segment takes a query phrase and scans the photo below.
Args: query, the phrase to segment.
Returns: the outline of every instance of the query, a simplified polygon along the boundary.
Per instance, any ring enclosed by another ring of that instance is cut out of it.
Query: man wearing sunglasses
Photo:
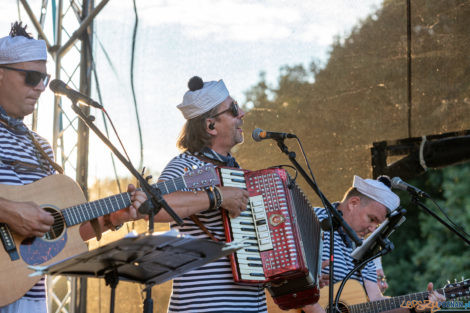
[[[19,23],[14,23],[9,36],[0,38],[0,184],[17,185],[29,184],[62,170],[53,160],[54,156],[51,148],[48,142],[37,134],[29,130],[23,122],[23,118],[33,112],[36,103],[49,82],[50,76],[46,72],[47,51],[45,41],[33,39]],[[49,231],[54,221],[53,216],[32,202],[22,202],[12,201],[0,197],[0,225],[24,237],[42,236]],[[0,308],[0,313],[25,313],[36,312],[43,313],[47,312],[44,277],[22,297],[10,304]],[[137,209],[146,198],[144,193],[140,191],[135,191],[135,187],[130,185],[127,191],[131,193],[132,204],[129,208],[113,213],[106,218],[100,217],[98,221],[101,230],[114,229],[113,225],[118,225],[126,221],[137,218]],[[99,234],[95,232],[88,221],[80,226],[80,233],[83,239],[87,240]],[[9,283],[3,280],[3,284]]]
[[[185,94],[182,102],[178,107],[187,121],[180,135],[177,145],[184,152],[170,161],[161,174],[160,180],[166,180],[183,175],[185,169],[197,168],[207,164],[213,164],[218,166],[239,167],[231,153],[232,147],[243,142],[242,124],[245,113],[231,96],[222,80],[204,82],[198,77],[192,77],[188,84],[189,89]],[[235,284],[228,258],[222,258],[174,279],[173,284],[173,293],[170,300],[169,312],[267,312],[264,290],[261,285],[247,286]],[[176,225],[181,233],[190,234],[197,237],[220,241],[225,241],[221,210],[226,210],[231,216],[236,217],[246,208],[249,196],[246,190],[233,187],[218,187],[212,190],[182,191],[164,196],[169,205],[184,219],[184,225],[180,227]],[[165,211],[161,211],[156,217],[156,221],[163,222],[172,221]]]

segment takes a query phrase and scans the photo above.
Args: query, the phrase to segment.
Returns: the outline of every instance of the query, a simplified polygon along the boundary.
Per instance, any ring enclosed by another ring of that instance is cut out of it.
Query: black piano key
[[[230,181],[240,183],[245,183],[245,181],[246,180],[242,179],[231,178]]]
[[[262,264],[248,263],[247,265],[251,267],[263,267]]]
[[[262,273],[251,273],[248,275],[252,276],[257,277],[264,277],[264,274]]]
[[[257,237],[251,236],[242,236],[243,239],[256,240],[257,240]]]
[[[244,172],[231,172],[230,175],[233,176],[244,177]]]
[[[262,259],[261,258],[253,257],[248,257],[245,259],[249,260],[258,261],[262,261]]]
[[[244,221],[240,221],[239,224],[242,225],[247,225],[252,226],[255,224],[252,222]]]
[[[253,232],[254,234],[255,230],[254,228],[249,228],[243,227],[239,229],[242,231],[251,232]]]

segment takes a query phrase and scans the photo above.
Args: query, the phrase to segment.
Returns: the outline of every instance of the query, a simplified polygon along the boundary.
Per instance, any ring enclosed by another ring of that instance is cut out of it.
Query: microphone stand
[[[335,297],[334,306],[335,312],[340,312],[338,305],[341,294],[346,282],[350,279],[354,272],[359,271],[369,262],[390,252],[394,249],[394,245],[388,238],[392,232],[404,222],[404,216],[406,213],[406,209],[400,208],[395,212],[393,212],[386,223],[383,228],[379,227],[376,231],[380,232],[377,237],[370,237],[370,239],[374,240],[363,254],[354,259],[353,261],[356,266],[351,270],[342,282]],[[367,246],[367,241],[362,244]],[[373,232],[370,236],[374,236]],[[352,254],[354,254],[354,250]]]
[[[445,226],[452,232],[458,236],[466,243],[470,246],[470,242],[469,239],[465,237],[453,227],[450,225],[435,213],[425,206],[424,203],[419,200],[419,195],[413,194],[412,195],[412,200],[411,202],[419,207],[420,207],[426,212],[437,220],[443,225]]]
[[[288,150],[287,146],[284,143],[284,138],[275,138],[281,151],[286,154],[291,162],[304,178],[310,186],[320,198],[325,208],[329,211],[330,245],[329,280],[330,281],[329,288],[329,312],[334,313],[333,300],[334,287],[333,284],[334,256],[334,230],[341,226],[347,234],[354,242],[359,247],[363,242],[344,220],[341,213],[328,201],[316,184],[296,160],[296,153]]]
[[[348,273],[341,283],[336,295],[333,307],[330,303],[329,312],[341,312],[337,306],[339,302],[340,296],[344,287],[346,283],[354,273],[354,272],[359,271],[369,262],[373,260],[386,254],[394,249],[393,243],[386,238],[379,237],[378,241],[383,248],[376,254],[370,257],[363,259],[354,263],[357,265]],[[330,285],[332,285],[331,283],[330,281]]]
[[[140,184],[141,188],[147,196],[147,200],[141,206],[145,209],[139,211],[140,213],[149,215],[149,225],[148,230],[149,234],[152,234],[154,230],[154,216],[161,210],[162,206],[168,214],[173,218],[178,225],[182,225],[183,221],[173,210],[163,198],[159,189],[150,185],[148,182],[134,167],[114,146],[109,140],[93,123],[94,117],[90,115],[86,116],[77,104],[77,100],[72,100],[72,108],[75,112],[84,122],[89,128],[93,130],[98,137],[107,145],[118,158],[128,169],[134,177],[136,177]],[[149,313],[153,312],[153,301],[151,297],[151,285],[145,288],[146,293],[146,297],[144,301],[144,312]],[[112,310],[114,310],[114,302],[111,305]]]

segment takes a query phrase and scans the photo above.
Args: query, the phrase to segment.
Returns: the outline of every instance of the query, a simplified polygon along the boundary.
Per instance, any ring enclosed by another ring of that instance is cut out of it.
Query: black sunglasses
[[[50,80],[50,74],[43,73],[38,71],[20,69],[6,66],[1,66],[0,64],[0,68],[26,73],[25,80],[25,84],[32,87],[36,87],[42,79],[43,81],[44,87],[48,87],[47,86]]]
[[[239,107],[237,102],[233,100],[229,108],[216,114],[211,117],[214,118],[220,115],[229,111],[234,116],[232,117],[237,117],[239,114]]]

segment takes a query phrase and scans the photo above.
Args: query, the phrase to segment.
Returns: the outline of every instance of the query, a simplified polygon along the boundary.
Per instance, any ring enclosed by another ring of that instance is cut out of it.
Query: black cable
[[[100,85],[99,83],[98,74],[96,70],[96,66],[94,60],[93,54],[92,52],[90,43],[88,42],[87,46],[89,50],[89,53],[91,61],[92,71],[95,81],[98,98],[100,103],[103,104],[103,102]],[[122,189],[117,172],[114,156],[112,152],[110,152],[111,159],[116,183],[118,187],[119,193],[122,193]],[[109,139],[109,132],[107,123],[105,113],[108,114],[104,111],[101,112],[103,119],[104,127],[105,129],[106,135]],[[89,41],[89,37],[85,36],[86,40]],[[104,50],[104,47],[101,48]],[[123,149],[125,150],[124,146]]]
[[[139,169],[142,169],[143,165],[143,144],[142,133],[141,129],[140,120],[135,92],[134,83],[134,65],[135,47],[136,39],[138,24],[138,15],[136,6],[136,2],[137,1],[133,0],[135,19],[132,42],[131,57],[131,66],[130,73],[131,77],[130,79],[132,95],[134,104],[137,122],[139,135],[140,145],[140,158]]]
[[[412,89],[411,81],[412,77],[411,68],[412,64],[411,53],[411,34],[412,36],[411,29],[411,0],[407,0],[407,89],[408,111],[407,113],[408,117],[408,137],[411,138],[411,112],[412,100],[412,96],[411,87]]]
[[[330,209],[327,203],[329,203],[325,198],[322,192],[319,192],[319,196],[323,206],[326,210],[327,214],[328,222],[330,226],[329,251],[330,255],[329,256],[329,302],[330,306],[329,308],[329,312],[332,313],[336,310],[336,306],[333,305],[334,283],[333,284],[334,278],[334,238],[335,234],[332,214],[331,215]],[[301,151],[310,174],[312,180],[315,185],[317,184],[304,150],[300,140],[296,135],[296,139]]]
[[[430,198],[430,199],[435,205],[442,213],[446,218],[454,227],[456,231],[458,230],[464,234],[468,237],[470,238],[470,236],[465,230],[462,226],[458,225],[452,221],[452,220],[448,215],[438,204],[434,199]]]

